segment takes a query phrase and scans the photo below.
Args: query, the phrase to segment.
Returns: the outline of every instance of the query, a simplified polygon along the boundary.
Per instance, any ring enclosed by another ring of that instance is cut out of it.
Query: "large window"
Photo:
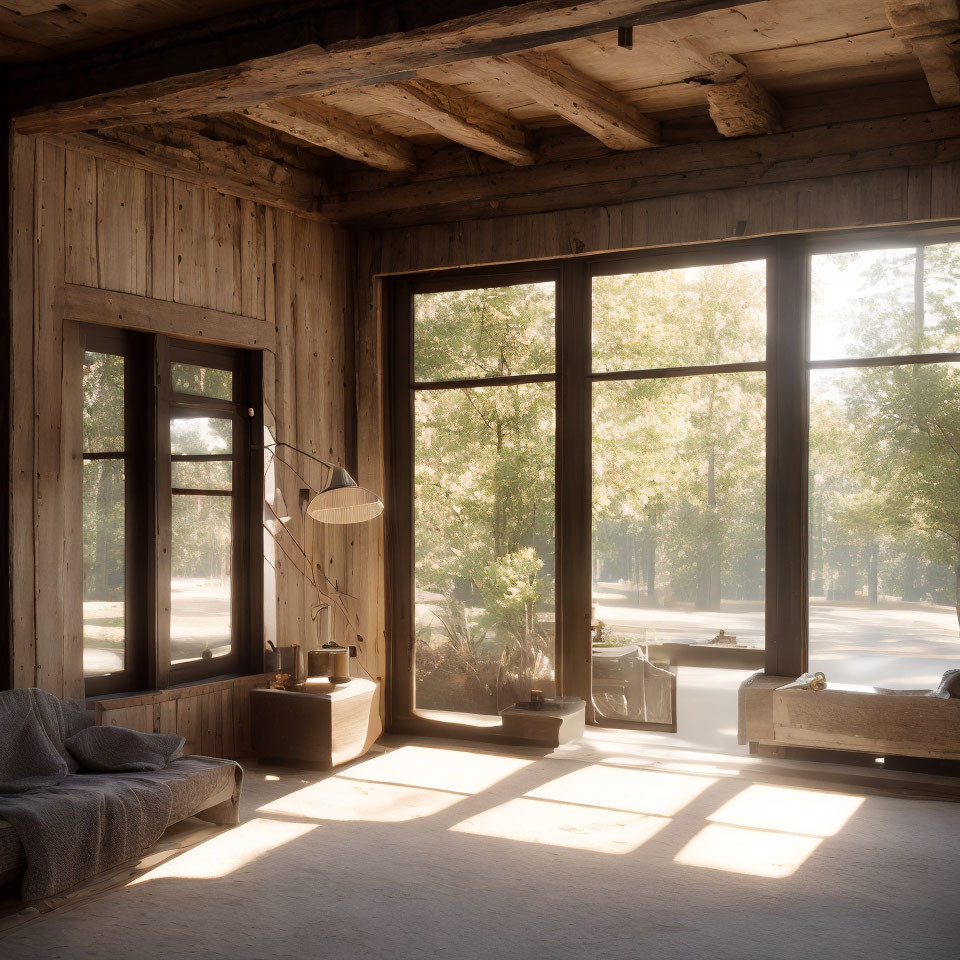
[[[538,687],[550,696],[555,690],[555,492],[555,290],[553,281],[416,294],[413,303],[413,367],[416,708],[493,715]]]
[[[593,444],[593,701],[598,714],[608,719],[671,725],[668,668],[716,651],[722,658],[734,650],[763,648],[765,571],[765,435],[766,285],[765,262],[760,260],[596,276],[592,284]]]
[[[159,337],[86,327],[82,329],[84,472],[83,495],[83,577],[84,673],[89,694],[154,687],[244,670],[257,643],[259,617],[252,598],[260,595],[252,581],[259,570],[259,518],[254,512],[262,485],[251,444],[256,416],[257,362],[253,355],[221,348],[200,347]]]
[[[424,711],[493,714],[536,688],[584,698],[596,721],[668,729],[699,710],[708,738],[734,737],[735,687],[753,670],[794,677],[809,667],[825,670],[830,681],[929,688],[960,654],[960,249],[956,228],[828,238],[794,236],[678,250],[578,258],[518,267],[397,279],[391,335],[390,439],[394,722],[423,731]]]
[[[811,331],[809,519],[810,665],[838,681],[897,687],[931,687],[960,656],[958,591],[960,558],[960,243],[944,243],[813,255],[811,262]]]

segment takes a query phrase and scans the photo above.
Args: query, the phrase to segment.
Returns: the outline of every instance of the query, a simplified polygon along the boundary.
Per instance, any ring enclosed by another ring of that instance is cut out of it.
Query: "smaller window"
[[[259,356],[248,352],[183,343],[163,337],[84,326],[83,389],[84,481],[83,485],[84,667],[88,695],[164,686],[257,667],[261,621],[259,575],[262,550],[257,506],[262,499],[262,479],[249,452],[258,425],[248,412],[259,408]]]

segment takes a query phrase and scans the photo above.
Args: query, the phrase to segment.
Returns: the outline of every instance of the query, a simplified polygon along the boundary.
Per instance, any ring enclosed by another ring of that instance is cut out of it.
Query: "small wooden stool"
[[[500,711],[502,722],[502,738],[512,743],[550,747],[556,747],[582,737],[585,727],[585,702],[578,698],[564,698],[561,702],[552,701],[540,710],[533,710],[514,705]]]

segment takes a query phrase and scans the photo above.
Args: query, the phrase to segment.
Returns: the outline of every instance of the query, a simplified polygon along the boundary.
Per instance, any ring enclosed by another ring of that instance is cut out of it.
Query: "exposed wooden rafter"
[[[364,92],[374,96],[393,112],[418,120],[450,140],[515,165],[528,165],[535,162],[535,152],[528,147],[524,128],[505,114],[499,112],[472,98],[459,95],[456,90],[428,80],[423,79],[393,84],[380,84],[364,88]]]
[[[264,23],[253,15],[238,28],[220,21],[211,27],[195,26],[182,38],[173,33],[152,43],[119,45],[112,59],[107,53],[88,63],[81,58],[16,84],[16,129],[24,134],[41,134],[174,119],[198,114],[239,112],[279,97],[301,96],[353,85],[395,81],[423,68],[522,51],[553,43],[612,32],[619,26],[651,24],[727,8],[730,0],[505,0],[493,9],[487,0],[450,0],[445,4],[404,3],[404,22],[413,26],[401,32],[376,23],[371,34],[370,5],[357,3],[336,11],[310,9],[288,12],[280,5],[274,22]],[[740,0],[739,8],[762,0]]]
[[[255,122],[283,132],[293,138],[322,147],[354,160],[385,170],[400,172],[412,172],[416,166],[413,150],[409,143],[388,133],[371,121],[316,101],[282,99],[243,110],[242,115]]]
[[[244,146],[211,139],[191,129],[160,125],[113,130],[99,135],[81,133],[52,136],[45,139],[68,148],[155,173],[170,175],[233,195],[305,213],[315,213],[322,188],[319,178],[304,170],[288,166],[255,154]]]
[[[903,41],[922,66],[935,101],[944,105],[960,104],[960,9],[956,0],[886,0],[887,16],[896,36]]]
[[[782,128],[779,104],[770,93],[743,72],[732,80],[720,83],[714,83],[706,87],[707,101],[710,115],[720,133],[726,137],[769,134],[779,132]]]
[[[478,61],[475,65],[499,81],[512,84],[536,101],[592,135],[612,149],[634,150],[652,146],[660,142],[659,124],[641,113],[616,95],[554,54],[543,52],[525,52]]]
[[[423,170],[415,181],[336,195],[328,192],[321,206],[322,214],[333,221],[383,227],[413,223],[452,222],[483,217],[534,213],[784,181],[930,163],[945,163],[960,159],[960,109],[938,108],[919,113],[857,119],[839,123],[827,116],[817,123],[807,120],[807,128],[746,141],[729,139],[674,144],[636,152],[543,163],[528,168],[506,169],[494,177],[484,173],[453,176],[441,169],[426,183]]]

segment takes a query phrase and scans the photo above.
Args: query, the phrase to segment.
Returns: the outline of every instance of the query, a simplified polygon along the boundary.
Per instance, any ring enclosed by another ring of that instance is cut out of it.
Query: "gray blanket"
[[[12,824],[24,849],[27,865],[20,892],[25,901],[47,897],[138,854],[158,840],[168,825],[172,807],[171,789],[147,775],[72,774],[64,744],[79,719],[71,706],[39,690],[0,691],[0,817]]]
[[[162,770],[172,761],[180,757],[185,743],[185,737],[175,734],[145,733],[118,726],[91,726],[65,740],[65,747],[85,771],[116,772]]]

